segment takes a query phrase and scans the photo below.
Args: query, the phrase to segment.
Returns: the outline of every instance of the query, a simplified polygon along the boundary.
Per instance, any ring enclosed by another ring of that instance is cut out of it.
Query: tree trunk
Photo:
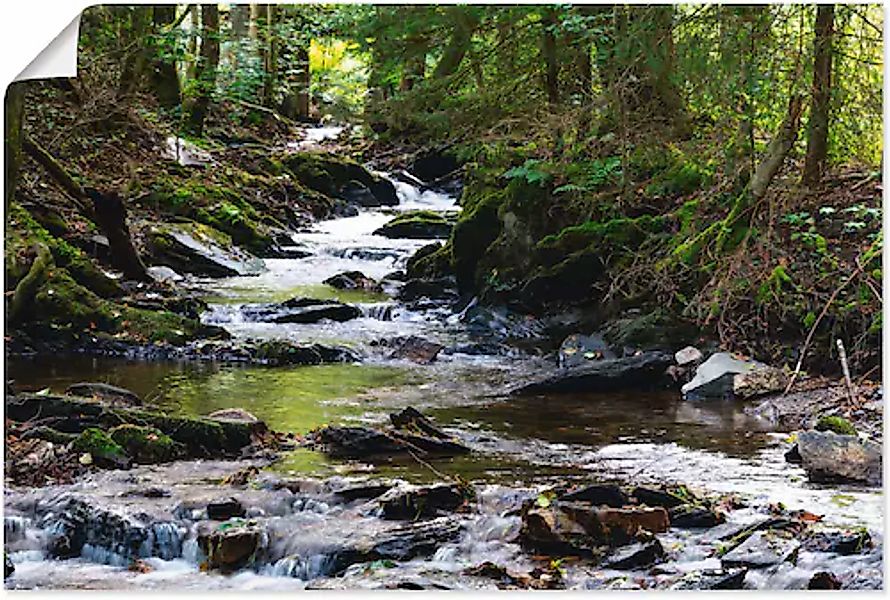
[[[187,51],[188,58],[186,62],[185,75],[185,80],[194,80],[198,61],[198,34],[200,27],[199,5],[193,4],[189,6],[189,19],[190,23],[189,30],[189,37]]]
[[[249,4],[249,16],[248,33],[249,37],[255,41],[259,39],[259,22],[263,19],[262,15],[264,11],[260,4]]]
[[[479,24],[479,19],[472,13],[473,7],[455,5],[449,8],[454,22],[452,33],[448,44],[444,50],[442,56],[433,73],[433,77],[437,79],[448,77],[458,69],[465,55],[469,49],[473,33]]]
[[[195,77],[196,81],[196,87],[195,96],[190,106],[187,124],[191,132],[199,136],[203,135],[204,123],[215,87],[220,48],[219,41],[219,17],[217,5],[213,4],[202,5],[201,16],[202,25],[201,32],[201,50],[197,61]]]
[[[414,37],[408,39],[406,52],[407,56],[403,66],[402,75],[399,88],[402,91],[407,91],[413,89],[418,82],[423,80],[425,76],[427,49],[427,40],[419,37]]]
[[[25,82],[17,82],[9,85],[7,89],[5,101],[4,134],[5,165],[4,186],[4,202],[7,209],[17,187],[19,170],[22,162],[24,101],[25,95]]]
[[[241,40],[248,36],[248,31],[250,20],[250,5],[246,4],[233,4],[230,8],[231,21],[232,25],[232,36],[234,40]]]
[[[165,50],[156,43],[154,47],[154,53],[151,76],[151,86],[160,105],[168,110],[173,109],[180,105],[181,99],[180,84],[175,59],[169,56]],[[153,20],[156,35],[164,32],[175,23],[176,15],[176,5],[158,5],[154,7]]]
[[[129,27],[124,28],[122,40],[126,48],[118,85],[117,95],[121,97],[129,95],[143,88],[143,83],[146,73],[149,60],[149,45],[145,43],[149,34],[152,17],[150,6],[135,6],[129,8]]]
[[[278,60],[279,44],[277,32],[277,28],[279,21],[279,7],[273,3],[266,5],[267,16],[266,25],[266,60],[265,64],[266,82],[263,93],[264,100],[263,104],[270,107],[274,105],[279,76],[278,69]]]
[[[112,266],[122,271],[126,280],[149,281],[150,279],[145,266],[134,247],[126,221],[127,213],[125,205],[116,193],[102,193],[92,188],[86,188],[85,192],[93,202],[93,210],[95,222],[108,239]]]
[[[559,66],[557,54],[556,31],[558,24],[558,18],[556,12],[553,8],[546,8],[542,20],[542,59],[545,65],[544,85],[548,101],[551,105],[559,104],[559,84],[558,80]]]
[[[823,173],[827,156],[830,107],[833,27],[834,15],[834,6],[830,4],[820,4],[817,8],[815,27],[812,98],[808,126],[808,139],[804,170],[802,179],[804,184],[813,185],[819,182]]]
[[[756,169],[751,180],[750,190],[753,198],[758,199],[763,196],[797,139],[799,131],[802,106],[802,97],[796,94],[790,97],[788,111],[780,129],[770,142],[765,156]]]

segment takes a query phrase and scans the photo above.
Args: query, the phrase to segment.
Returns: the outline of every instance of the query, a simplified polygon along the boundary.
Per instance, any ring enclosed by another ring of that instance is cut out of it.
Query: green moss
[[[497,238],[501,231],[502,225],[498,216],[500,207],[506,202],[507,196],[505,189],[491,189],[482,184],[476,183],[465,188],[462,198],[463,210],[452,232],[450,240],[453,267],[459,285],[463,290],[473,287],[477,265],[487,249]]]
[[[452,274],[452,261],[451,242],[444,244],[432,244],[422,247],[407,261],[406,272],[409,278],[438,278]]]
[[[20,278],[24,276],[30,263],[27,257],[36,242],[44,243],[49,249],[57,266],[68,271],[74,281],[103,297],[112,297],[120,294],[120,287],[115,281],[107,276],[81,251],[64,240],[51,235],[44,227],[39,224],[27,210],[15,203],[10,203],[6,231],[7,235],[5,245],[6,259],[7,289],[14,286]]]
[[[57,268],[50,271],[46,279],[37,291],[30,313],[31,317],[56,328],[62,328],[110,330],[115,329],[115,318],[112,312],[112,304],[100,298],[91,291],[74,281],[66,270]]]
[[[668,221],[667,217],[645,215],[635,218],[622,217],[603,222],[588,221],[579,225],[568,227],[556,234],[545,237],[537,245],[537,250],[544,265],[554,265],[569,255],[589,248],[592,252],[597,251],[604,255],[610,254],[617,249],[637,248],[649,236],[662,233]]]
[[[88,428],[81,433],[74,441],[72,446],[75,451],[82,453],[89,453],[96,462],[102,466],[103,464],[120,465],[128,462],[128,458],[125,450],[106,433],[102,430],[97,428]]]
[[[823,416],[818,419],[814,429],[818,431],[830,431],[842,435],[857,435],[857,432],[855,428],[848,420],[838,416]]]
[[[768,277],[758,288],[756,300],[759,304],[765,304],[781,298],[784,289],[787,288],[797,289],[792,279],[784,266],[778,265],[773,270]]]
[[[346,158],[326,153],[310,152],[297,152],[283,155],[276,157],[291,173],[296,179],[313,190],[329,196],[337,196],[342,188],[352,181],[358,182],[372,189],[381,182],[381,178],[371,173],[356,161]]]
[[[200,322],[169,311],[156,311],[127,307],[119,311],[116,329],[127,334],[133,341],[164,342],[176,345],[182,345],[198,336],[202,326]]]
[[[153,464],[172,461],[177,455],[177,446],[171,438],[154,427],[146,427],[130,424],[124,424],[110,430],[109,434],[112,440],[125,450],[128,455],[136,462],[140,464]]]

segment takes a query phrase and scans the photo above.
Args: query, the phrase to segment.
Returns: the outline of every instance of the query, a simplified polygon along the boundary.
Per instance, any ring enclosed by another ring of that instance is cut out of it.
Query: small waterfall
[[[298,497],[291,503],[291,508],[295,513],[300,512],[311,512],[321,514],[325,514],[330,512],[331,508],[329,504],[309,497]]]
[[[304,581],[308,581],[329,574],[333,566],[333,560],[330,555],[322,554],[317,554],[304,558],[294,555],[285,557],[266,567],[260,573],[274,576],[295,578]]]
[[[4,536],[5,544],[9,544],[26,539],[26,533],[28,528],[31,524],[31,519],[22,516],[14,515],[4,516]]]
[[[170,560],[182,556],[184,539],[188,532],[186,528],[171,522],[159,522],[153,524],[149,529],[149,535],[140,547],[139,554],[142,558],[155,557]]]
[[[368,304],[358,305],[364,317],[370,318],[381,321],[393,321],[393,304],[389,303],[376,303],[374,304]]]

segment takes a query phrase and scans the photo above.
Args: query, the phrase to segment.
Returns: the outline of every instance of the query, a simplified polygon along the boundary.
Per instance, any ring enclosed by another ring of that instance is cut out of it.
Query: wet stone
[[[637,487],[632,491],[632,495],[639,503],[649,506],[660,506],[666,508],[672,508],[677,507],[685,503],[684,499],[672,491],[666,488],[659,489],[655,488]]]
[[[472,489],[456,484],[438,484],[433,486],[397,488],[390,490],[377,499],[385,519],[396,520],[415,520],[422,517],[436,517],[456,511],[464,507],[473,496]]]
[[[198,545],[207,558],[209,568],[218,568],[227,572],[245,566],[260,548],[263,532],[257,524],[252,522],[241,523],[236,521],[232,523],[226,522],[209,532],[204,532],[198,535]],[[229,524],[227,528],[222,527]]]
[[[315,323],[325,320],[340,322],[348,321],[360,317],[361,313],[360,309],[354,306],[331,300],[320,300],[309,298],[294,298],[278,304],[263,304],[244,308],[242,312],[247,319],[260,322],[308,324]]]
[[[207,515],[209,519],[219,521],[226,521],[232,518],[237,517],[243,518],[246,514],[246,510],[240,501],[232,497],[220,499],[208,503],[207,508]]]
[[[122,406],[140,406],[142,402],[138,395],[126,389],[103,383],[85,382],[70,385],[65,392],[68,395],[92,398],[104,403],[107,403],[113,406],[117,405]]]
[[[335,275],[322,282],[337,289],[346,290],[363,290],[373,292],[380,292],[381,288],[379,284],[371,278],[358,271],[350,271]]]
[[[745,578],[748,568],[736,568],[734,569],[710,569],[688,574],[670,588],[677,590],[734,590],[743,589]]]
[[[558,355],[559,367],[564,368],[570,368],[585,364],[591,361],[617,358],[601,336],[593,335],[572,334],[563,341],[559,349]]]
[[[387,345],[394,348],[389,354],[389,358],[396,359],[406,359],[419,364],[429,364],[434,361],[444,346],[417,336],[395,338],[387,341]]]
[[[625,548],[620,549],[599,565],[603,568],[618,570],[630,570],[639,569],[653,565],[663,559],[665,553],[661,543],[656,538],[648,542],[634,544]]]
[[[711,509],[687,505],[681,505],[670,510],[670,518],[672,527],[693,529],[698,528],[710,528],[725,522],[725,517],[721,514]]]
[[[723,556],[721,562],[724,567],[734,567],[763,568],[779,564],[788,561],[794,562],[801,544],[785,532],[771,530],[769,531],[757,531],[741,544]]]
[[[798,447],[803,467],[811,481],[820,483],[857,482],[878,486],[882,484],[882,446],[872,441],[861,441],[856,436],[840,435],[830,431],[821,432],[813,431],[805,431],[798,436]]]
[[[560,500],[575,501],[583,501],[595,505],[603,505],[611,507],[619,508],[628,504],[629,500],[622,490],[616,485],[606,485],[598,484],[584,487],[570,492],[562,496]]]
[[[832,572],[822,571],[814,574],[808,582],[807,589],[812,590],[839,590],[842,586],[840,581]]]
[[[813,533],[804,541],[803,546],[807,551],[829,552],[844,555],[857,554],[869,550],[873,545],[871,535],[866,529],[855,530],[821,531]]]

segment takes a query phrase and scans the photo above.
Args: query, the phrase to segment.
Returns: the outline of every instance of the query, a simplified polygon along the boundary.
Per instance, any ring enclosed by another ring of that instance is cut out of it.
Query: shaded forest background
[[[288,142],[301,123],[334,122],[351,125],[336,152],[384,168],[403,168],[425,158],[437,177],[461,174],[463,213],[448,242],[415,258],[410,275],[431,278],[454,275],[462,292],[533,314],[579,306],[599,321],[640,313],[667,330],[682,323],[710,333],[722,346],[793,364],[808,334],[828,364],[835,364],[833,339],[842,338],[860,375],[876,368],[880,359],[882,254],[881,209],[883,11],[880,5],[635,5],[411,6],[335,5],[225,5],[95,6],[82,16],[78,78],[12,86],[7,94],[7,215],[20,214],[13,229],[33,216],[53,237],[70,241],[79,261],[78,240],[99,223],[88,207],[88,187],[115,191],[138,221],[143,210],[188,217],[230,233],[246,229],[241,244],[261,254],[267,227],[292,224],[268,207],[276,189],[274,163],[257,176],[244,162],[270,159],[265,149]],[[218,156],[241,152],[231,164],[196,176],[158,166],[156,149],[168,134],[179,136]],[[7,298],[23,280],[39,251],[7,246]],[[141,253],[140,233],[134,232],[135,253]],[[302,207],[318,201],[296,194]]]

